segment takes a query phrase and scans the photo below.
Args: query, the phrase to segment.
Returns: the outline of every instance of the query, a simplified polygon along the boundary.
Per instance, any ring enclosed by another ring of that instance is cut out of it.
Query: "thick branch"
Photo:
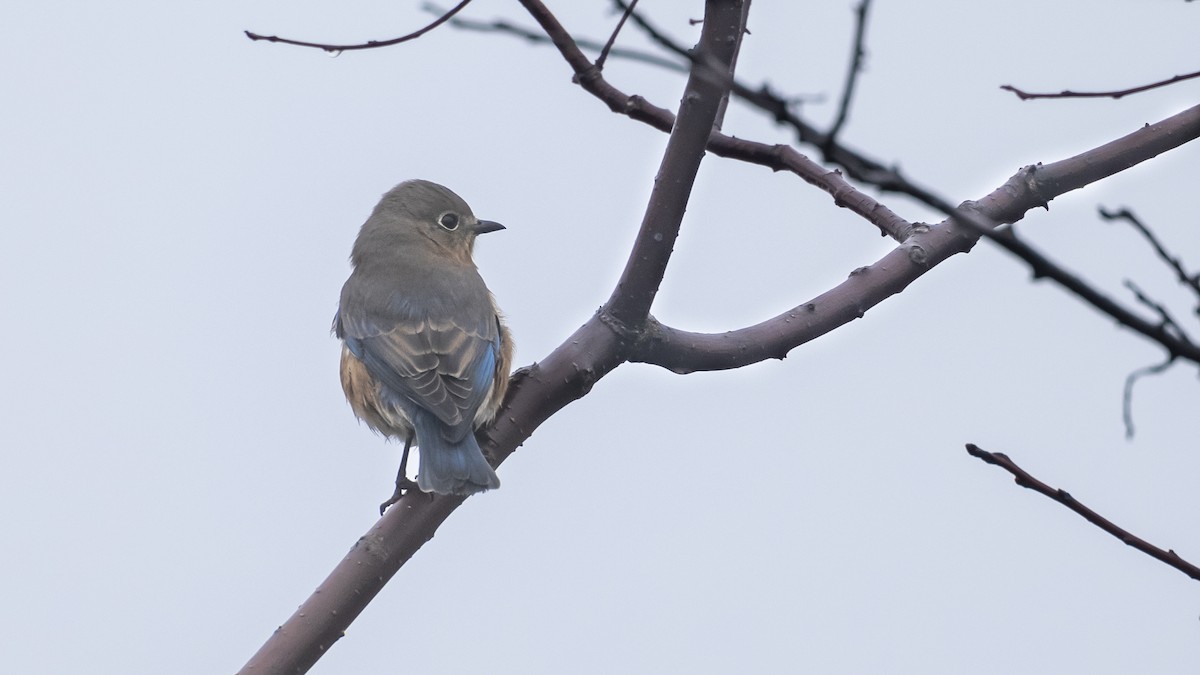
[[[968,250],[980,235],[993,237],[1000,245],[1018,247],[1029,260],[1039,255],[1041,274],[1054,275],[1059,283],[1130,328],[1164,345],[1172,354],[1200,364],[1200,348],[1159,325],[1139,317],[1058,268],[1015,238],[994,235],[992,229],[1000,224],[1018,222],[1029,209],[1046,206],[1053,198],[1128,168],[1200,136],[1200,105],[1156,124],[1149,125],[1122,138],[1060,162],[1024,168],[985,198],[957,209],[940,202],[939,207],[956,216],[916,233],[874,265],[855,270],[847,281],[816,298],[755,326],[718,334],[690,333],[653,322],[629,360],[654,364],[678,372],[736,368],[769,358],[783,358],[789,350],[862,316],[868,309],[901,290],[921,275],[950,256]]]
[[[692,187],[723,100],[727,94],[732,67],[743,28],[742,2],[735,0],[708,0],[697,61],[693,67],[680,104],[680,111],[672,130],[637,238],[616,288],[604,307],[607,314],[625,326],[640,328],[645,320],[661,283],[676,240]],[[725,77],[713,77],[711,70],[721,72]]]
[[[347,628],[398,570],[426,542],[430,540],[447,517],[465,500],[461,497],[437,496],[411,491],[385,513],[357,543],[314,592],[239,671],[240,675],[287,675],[306,672],[342,636]],[[513,373],[505,402],[492,425],[477,435],[482,448],[496,466],[505,461],[549,416],[588,393],[595,382],[621,363],[621,338],[595,315],[541,362]]]
[[[1200,106],[1196,106],[1167,119],[1075,157],[1045,166],[1028,167],[1008,182],[1013,189],[1026,191],[1032,197],[1044,196],[1046,209],[1051,198],[1116,173],[1200,137]],[[1029,264],[1035,276],[1050,278],[1098,310],[1114,318],[1121,324],[1164,346],[1171,358],[1182,358],[1200,364],[1200,346],[1193,342],[1180,330],[1172,330],[1170,324],[1145,319],[1122,306],[1017,238],[993,232],[994,224],[1016,221],[995,219],[990,223],[984,213],[971,213],[970,204],[954,209],[948,204],[935,202],[933,206],[953,215],[977,234],[985,236]],[[1022,173],[1028,177],[1018,181]]]
[[[1104,531],[1119,539],[1124,543],[1182,572],[1195,580],[1200,580],[1200,568],[1184,560],[1172,550],[1163,550],[1119,527],[1081,503],[1064,490],[1054,488],[1042,482],[1018,466],[1005,454],[988,452],[972,444],[967,444],[966,449],[969,454],[989,464],[1001,467],[1013,475],[1018,485],[1035,491],[1067,507]]]

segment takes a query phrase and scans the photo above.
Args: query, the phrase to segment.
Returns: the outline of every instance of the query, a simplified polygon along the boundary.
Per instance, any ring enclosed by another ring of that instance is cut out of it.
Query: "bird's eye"
[[[454,213],[445,213],[439,217],[438,222],[440,226],[447,230],[452,231],[458,228],[460,219],[458,215]]]

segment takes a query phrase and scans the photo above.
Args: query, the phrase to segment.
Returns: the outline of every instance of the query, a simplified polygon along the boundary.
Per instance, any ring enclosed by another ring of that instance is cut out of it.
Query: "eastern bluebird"
[[[507,387],[513,344],[509,332],[471,257],[477,235],[504,229],[499,223],[478,219],[460,197],[445,187],[424,180],[409,180],[387,192],[361,228],[351,253],[353,272],[343,287],[332,330],[343,342],[340,373],[343,390],[356,416],[379,434],[404,439],[405,445],[393,497],[381,505],[381,513],[414,485],[424,492],[464,495],[499,487],[500,481],[482,453],[473,432],[493,418]],[[412,445],[419,446],[420,466],[415,484],[406,475],[406,459]]]

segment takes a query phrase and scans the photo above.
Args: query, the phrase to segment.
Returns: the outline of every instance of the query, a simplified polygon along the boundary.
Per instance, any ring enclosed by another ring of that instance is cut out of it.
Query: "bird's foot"
[[[380,515],[382,516],[390,506],[399,501],[407,491],[418,489],[418,484],[414,481],[406,477],[402,479],[397,480],[395,490],[392,496],[380,505]]]

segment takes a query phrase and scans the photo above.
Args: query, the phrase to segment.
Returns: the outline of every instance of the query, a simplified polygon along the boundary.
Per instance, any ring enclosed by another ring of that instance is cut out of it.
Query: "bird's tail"
[[[450,442],[435,432],[422,435],[419,428],[417,435],[420,464],[417,480],[420,491],[443,494],[468,495],[491,489],[497,489],[500,485],[500,480],[485,458],[473,434],[469,431],[459,442]]]

